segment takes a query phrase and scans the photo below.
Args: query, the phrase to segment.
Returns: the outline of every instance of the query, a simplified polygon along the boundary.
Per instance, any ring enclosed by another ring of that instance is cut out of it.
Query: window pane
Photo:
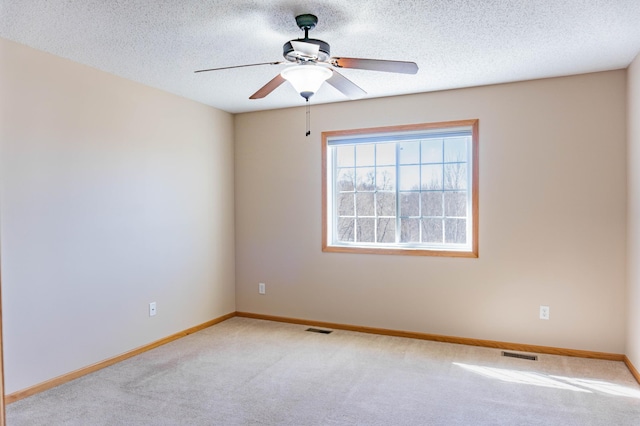
[[[338,241],[343,242],[354,242],[354,229],[355,219],[351,218],[347,218],[339,217],[337,224],[337,237]]]
[[[458,243],[462,244],[466,243],[466,219],[450,219],[446,218],[445,221],[445,243]]]
[[[375,163],[375,145],[371,144],[362,144],[356,146],[356,166],[373,166]]]
[[[421,162],[424,163],[441,163],[443,160],[442,139],[432,140],[421,141],[421,145],[422,143]]]
[[[396,184],[396,171],[395,167],[376,167],[376,186],[378,190],[395,190]]]
[[[467,209],[467,192],[444,192],[445,215],[451,217],[451,216],[458,217],[466,217]]]
[[[409,142],[399,142],[399,164],[419,164],[420,160],[420,143],[417,141],[413,141]]]
[[[424,216],[443,216],[443,205],[442,192],[422,192],[421,195],[422,208],[421,215]]]
[[[467,164],[444,164],[444,178],[445,180],[444,185],[445,189],[467,189]]]
[[[399,181],[400,179],[399,188],[401,190],[415,190],[419,189],[420,185],[420,166],[399,166]]]
[[[395,217],[396,213],[396,197],[395,193],[387,192],[379,192],[376,194],[377,206],[377,216],[391,216]]]
[[[345,193],[337,195],[337,210],[339,216],[355,216],[354,201],[354,193]]]
[[[375,219],[371,218],[366,218],[364,219],[357,219],[357,241],[362,242],[375,242]]]
[[[434,219],[428,218],[426,219],[422,219],[423,235],[423,242],[428,243],[443,243],[443,234],[442,219]]]
[[[448,256],[450,251],[460,251],[451,256],[477,257],[475,235],[477,205],[470,202],[475,199],[477,158],[472,157],[476,149],[477,120],[465,120],[448,123],[434,123],[352,131],[323,132],[323,164],[331,166],[323,167],[322,191],[328,198],[322,204],[332,210],[322,213],[324,237],[323,251],[374,253],[378,248],[380,253],[393,253],[389,249],[395,249],[402,254],[428,254]]]
[[[396,159],[396,143],[382,143],[376,145],[376,165],[395,165]]]
[[[353,146],[336,146],[337,159],[337,163],[338,167],[347,167],[355,165],[354,161],[355,157],[354,153],[355,147]]]
[[[377,224],[377,242],[384,243],[395,243],[395,219],[385,218],[379,218]]]
[[[416,216],[420,216],[419,205],[419,200],[420,192],[412,192],[406,193],[400,193],[400,217]]]
[[[401,234],[400,238],[401,242],[420,242],[419,229],[419,219],[401,219]]]
[[[374,192],[365,192],[363,193],[356,193],[356,206],[357,216],[375,216],[374,203]]]
[[[356,168],[356,186],[357,190],[362,191],[373,191],[375,188],[374,182],[375,180],[375,167],[366,167],[362,168]]]
[[[459,138],[449,138],[445,139],[444,146],[444,154],[445,152],[444,161],[447,162],[467,162],[467,142],[468,138],[464,137]]]
[[[354,186],[355,168],[342,168],[338,169],[338,173],[336,185],[338,191],[354,191]]]
[[[444,167],[440,164],[436,165],[428,165],[422,166],[422,173],[421,188],[429,190],[441,190],[443,186],[442,180],[443,168]]]

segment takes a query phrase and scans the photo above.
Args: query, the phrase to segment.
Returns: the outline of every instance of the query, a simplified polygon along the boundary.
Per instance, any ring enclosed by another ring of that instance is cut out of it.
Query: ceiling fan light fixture
[[[310,64],[308,65],[299,65],[287,68],[281,72],[281,76],[292,84],[296,91],[304,98],[308,100],[319,89],[323,82],[330,78],[332,75],[332,71],[325,67]]]

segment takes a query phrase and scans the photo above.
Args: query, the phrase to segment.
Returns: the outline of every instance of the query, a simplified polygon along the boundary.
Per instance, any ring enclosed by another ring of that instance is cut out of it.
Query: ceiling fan
[[[317,24],[318,18],[311,14],[305,14],[295,17],[297,26],[305,32],[304,38],[300,38],[286,42],[283,46],[283,55],[286,61],[260,63],[199,70],[194,72],[197,73],[263,65],[288,65],[285,69],[252,95],[248,99],[260,99],[268,95],[286,81],[289,81],[300,95],[307,100],[318,90],[324,81],[351,99],[358,98],[367,95],[365,91],[337,71],[336,68],[347,68],[409,74],[416,74],[418,70],[417,64],[413,62],[355,58],[335,57],[330,57],[330,45],[322,40],[309,38],[308,34]]]

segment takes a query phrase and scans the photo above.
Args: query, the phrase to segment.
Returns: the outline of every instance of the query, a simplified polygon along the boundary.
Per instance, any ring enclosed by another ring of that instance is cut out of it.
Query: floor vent
[[[503,351],[501,352],[502,356],[516,358],[529,360],[533,361],[537,361],[538,357],[535,355],[516,353]]]
[[[328,334],[332,333],[332,330],[328,330],[313,328],[309,328],[305,331],[311,332],[323,334]]]

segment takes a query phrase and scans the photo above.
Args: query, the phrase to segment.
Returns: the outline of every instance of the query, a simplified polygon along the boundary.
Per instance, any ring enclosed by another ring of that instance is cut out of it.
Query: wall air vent
[[[533,361],[537,361],[538,357],[535,355],[525,354],[510,352],[502,351],[501,354],[502,356],[516,358],[529,360]]]
[[[305,330],[305,331],[317,333],[324,334],[328,334],[332,333],[332,330],[328,330],[313,328],[309,328]]]

